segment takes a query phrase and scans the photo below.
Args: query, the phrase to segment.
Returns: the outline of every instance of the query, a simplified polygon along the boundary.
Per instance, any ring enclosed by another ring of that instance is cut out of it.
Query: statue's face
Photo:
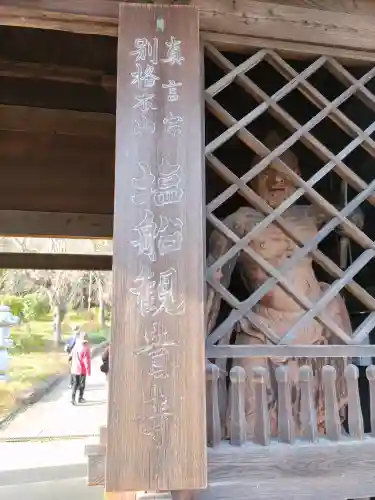
[[[271,165],[265,168],[254,180],[254,188],[258,195],[273,208],[277,207],[297,190],[296,188],[287,176],[279,171]],[[296,168],[292,168],[297,173],[299,173]]]

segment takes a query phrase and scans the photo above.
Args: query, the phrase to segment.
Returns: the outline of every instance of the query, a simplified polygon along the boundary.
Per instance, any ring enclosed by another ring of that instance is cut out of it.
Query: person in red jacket
[[[84,403],[85,401],[83,397],[86,383],[86,377],[91,375],[91,357],[90,348],[86,334],[82,332],[76,342],[71,354],[72,358],[71,367],[71,372],[73,384],[72,387],[72,404],[76,405],[76,395],[78,391],[79,393],[78,403]]]

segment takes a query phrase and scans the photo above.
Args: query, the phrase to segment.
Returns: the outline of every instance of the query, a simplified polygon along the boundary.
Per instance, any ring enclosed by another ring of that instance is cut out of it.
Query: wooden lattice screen
[[[233,310],[221,323],[214,325],[209,317],[208,358],[219,358],[267,355],[284,356],[356,356],[365,354],[365,348],[360,345],[375,325],[375,299],[353,279],[373,259],[375,248],[374,241],[362,230],[356,220],[355,210],[365,201],[375,205],[375,179],[368,184],[352,169],[345,164],[345,159],[359,147],[375,157],[375,142],[370,136],[375,130],[375,122],[363,130],[339,109],[353,95],[371,109],[375,109],[375,97],[365,85],[375,77],[375,67],[357,79],[337,60],[324,56],[316,58],[299,73],[285,60],[273,50],[260,50],[237,66],[211,44],[206,43],[206,56],[226,74],[205,90],[206,107],[226,129],[206,145],[207,165],[229,186],[207,204],[207,218],[210,224],[230,242],[216,259],[210,256],[206,279],[210,288],[209,297],[216,292]],[[252,309],[278,284],[305,312],[281,338],[259,319]],[[223,282],[221,271],[226,265],[230,267],[234,257],[244,251],[269,277],[245,300],[239,301]],[[335,279],[315,302],[295,291],[290,278],[290,271],[308,255]],[[324,313],[325,306],[345,288],[356,297],[370,313],[364,322],[351,335]],[[291,180],[296,189],[290,197],[274,210],[248,184],[270,164]],[[295,243],[295,252],[277,267],[263,258],[249,243],[258,237],[272,222]],[[250,232],[240,236],[214,213],[237,192],[242,196],[243,204],[253,207],[261,216]],[[318,248],[318,244],[339,226],[344,234],[363,248],[363,252],[347,269],[343,269]],[[259,157],[253,166],[240,177],[215,155],[218,149],[235,136]],[[322,214],[325,222],[313,239],[303,241],[296,233],[287,211],[295,208],[294,217],[304,216],[303,208],[294,204],[302,197],[306,197],[314,208]],[[246,127],[267,112],[291,134],[272,151]],[[307,181],[281,158],[298,140],[324,163]],[[356,191],[356,195],[340,209],[322,196],[314,186],[332,171],[339,175],[344,182]],[[235,119],[217,98],[229,85],[239,85],[258,105],[240,119]],[[312,129],[325,119],[330,120],[350,137],[347,146],[337,153],[332,151],[314,136]],[[254,329],[262,332],[270,344],[255,346],[228,345],[228,335],[245,316]],[[296,346],[298,335],[314,318],[338,340],[334,346]],[[297,89],[317,109],[317,113],[302,125],[282,107],[281,100]],[[258,64],[266,62],[286,80],[285,85],[269,96],[251,78],[251,72]],[[347,88],[331,102],[309,82],[309,78],[323,67]],[[284,276],[289,272],[289,280]]]

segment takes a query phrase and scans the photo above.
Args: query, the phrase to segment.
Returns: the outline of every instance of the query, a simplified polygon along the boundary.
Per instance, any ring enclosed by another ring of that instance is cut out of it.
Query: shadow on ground
[[[52,481],[58,481],[66,479],[81,478],[87,479],[87,466],[83,463],[77,463],[75,464],[61,465],[13,470],[0,472],[0,486],[6,486],[15,485],[20,486],[24,484]]]

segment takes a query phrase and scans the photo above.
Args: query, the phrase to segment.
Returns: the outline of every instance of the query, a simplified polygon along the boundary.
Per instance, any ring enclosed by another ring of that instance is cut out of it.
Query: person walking
[[[81,331],[80,332],[80,328],[77,324],[73,329],[73,334],[67,341],[64,347],[64,351],[68,354],[68,362],[71,367],[71,365],[72,358],[71,354],[76,342],[80,335]],[[73,376],[71,375],[70,379],[69,388],[72,388],[73,384]]]
[[[73,384],[72,385],[72,397],[71,401],[73,405],[75,405],[77,392],[79,393],[78,398],[78,403],[84,403],[85,401],[83,397],[86,383],[86,378],[91,375],[91,355],[88,340],[86,333],[82,332],[76,341],[72,351],[71,372]]]
[[[102,364],[100,367],[100,369],[106,376],[108,379],[109,368],[110,348],[109,344],[104,351],[102,355]]]

